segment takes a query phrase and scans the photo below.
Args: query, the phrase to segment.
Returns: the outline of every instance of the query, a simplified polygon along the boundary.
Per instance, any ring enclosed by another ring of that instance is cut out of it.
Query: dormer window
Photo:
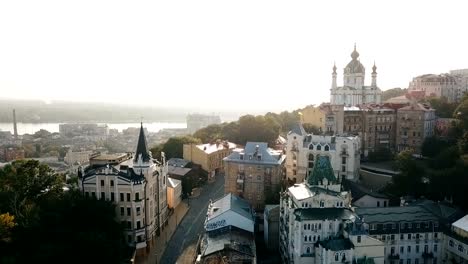
[[[258,154],[260,155],[257,155],[257,160],[260,161],[262,160],[262,155]]]

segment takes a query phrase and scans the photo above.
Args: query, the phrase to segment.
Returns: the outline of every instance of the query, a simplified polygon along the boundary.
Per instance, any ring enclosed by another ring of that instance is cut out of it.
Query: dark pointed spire
[[[375,60],[374,63],[373,68],[372,66],[373,72],[371,73],[377,73],[376,70],[377,68],[375,64]]]
[[[336,68],[336,63],[334,62],[333,70],[333,74],[336,74],[336,72],[337,66]]]
[[[353,60],[357,60],[357,59],[359,56],[359,54],[356,49],[356,42],[354,45],[354,49],[352,53],[351,52],[351,56]]]
[[[137,145],[136,151],[134,159],[135,162],[139,160],[138,159],[140,155],[141,154],[143,162],[149,162],[151,159],[151,155],[148,149],[147,143],[142,122],[141,121],[141,126],[139,135]]]

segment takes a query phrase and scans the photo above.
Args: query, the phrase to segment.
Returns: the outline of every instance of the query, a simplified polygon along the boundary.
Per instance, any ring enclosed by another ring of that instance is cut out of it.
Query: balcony
[[[430,259],[434,258],[434,254],[431,252],[423,252],[422,254],[422,258],[426,259]]]
[[[388,259],[393,260],[399,260],[400,258],[399,254],[389,254],[388,257]]]

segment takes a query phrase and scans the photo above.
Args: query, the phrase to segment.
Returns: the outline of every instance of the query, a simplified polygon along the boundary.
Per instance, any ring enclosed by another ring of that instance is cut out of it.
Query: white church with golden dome
[[[354,50],[351,54],[351,60],[344,69],[343,78],[343,86],[337,86],[337,78],[336,65],[333,66],[332,80],[332,84],[330,96],[331,104],[335,105],[356,106],[366,104],[379,104],[381,101],[381,91],[377,86],[377,75],[375,63],[372,69],[371,78],[372,78],[370,86],[365,86],[365,68],[361,63],[359,59],[359,54],[356,50],[356,46],[354,46]]]

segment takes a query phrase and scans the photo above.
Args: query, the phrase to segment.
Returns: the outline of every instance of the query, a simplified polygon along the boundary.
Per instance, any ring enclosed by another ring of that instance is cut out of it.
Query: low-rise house
[[[445,242],[445,248],[447,249],[447,253],[446,260],[455,263],[468,264],[468,215],[466,215],[460,219],[453,223],[450,230],[446,234],[447,238]]]
[[[234,148],[236,148],[236,144],[226,141],[217,140],[216,142],[205,144],[184,144],[183,149],[183,158],[201,166],[208,174],[209,180],[212,180],[219,173],[223,171],[223,159],[231,154]]]
[[[254,212],[246,200],[231,194],[227,194],[222,198],[209,204],[207,215],[205,222],[205,233],[200,245],[200,254],[197,263],[215,264],[228,263],[256,263],[256,249],[254,231],[255,219]]]
[[[181,190],[183,195],[188,195],[191,193],[195,183],[198,181],[196,172],[191,168],[185,168],[172,166],[168,166],[168,173],[169,177],[181,181],[182,190]]]
[[[182,195],[182,181],[175,179],[169,177],[167,180],[168,183],[167,188],[167,198],[168,208],[173,209],[177,207],[181,201]]]
[[[343,183],[343,187],[347,190],[351,192],[352,196],[352,205],[358,207],[386,207],[390,206],[390,198],[384,194],[379,193],[373,191],[358,183],[346,180]]]

